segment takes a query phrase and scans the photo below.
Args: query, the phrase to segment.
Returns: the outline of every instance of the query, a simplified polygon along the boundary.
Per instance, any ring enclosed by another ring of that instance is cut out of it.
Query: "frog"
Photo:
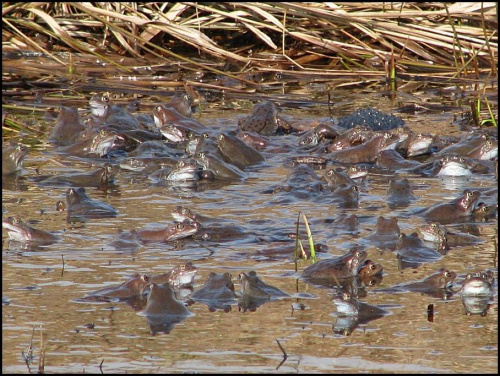
[[[415,213],[422,216],[429,221],[436,221],[445,224],[451,223],[457,221],[458,218],[467,217],[471,216],[481,194],[479,191],[472,191],[467,189],[460,193],[462,194],[450,202],[444,203],[438,203],[428,208]]]
[[[375,164],[377,167],[390,170],[396,172],[421,168],[422,163],[415,160],[407,159],[403,157],[400,153],[393,149],[389,149],[387,150],[383,150],[378,153]]]
[[[13,175],[19,172],[22,168],[24,160],[29,152],[29,148],[22,144],[15,144],[15,145],[2,146],[2,176]]]
[[[340,208],[357,208],[359,205],[359,193],[360,189],[358,185],[342,183],[337,188],[333,190],[332,195],[332,203],[336,204]]]
[[[214,312],[218,309],[221,309],[227,312],[231,311],[231,305],[237,302],[237,297],[235,292],[231,274],[227,272],[223,274],[212,272],[211,271],[202,288],[193,292],[191,299],[195,302],[201,302],[207,305],[210,312]]]
[[[400,152],[403,156],[407,157],[412,157],[419,156],[431,153],[434,142],[434,135],[427,133],[417,133],[411,132],[403,142],[398,143],[396,150]]]
[[[471,158],[482,160],[492,160],[498,157],[498,141],[490,138],[480,145],[468,152],[465,156]]]
[[[124,301],[138,297],[142,297],[144,289],[150,285],[150,277],[146,274],[136,274],[130,279],[120,284],[108,286],[99,290],[92,292],[80,300],[85,301],[103,301],[107,302],[118,301]]]
[[[194,159],[202,166],[204,171],[209,173],[209,176],[216,180],[236,180],[245,179],[247,176],[247,174],[234,165],[226,163],[215,155],[210,153],[200,152],[195,155]]]
[[[153,116],[156,127],[161,131],[163,127],[169,124],[174,124],[195,132],[203,132],[207,130],[205,126],[197,121],[191,117],[184,116],[175,109],[166,105],[157,105],[153,110]]]
[[[467,159],[463,157],[456,155],[448,155],[441,158],[437,163],[436,168],[432,171],[431,176],[472,176],[473,172],[474,165]]]
[[[50,133],[48,139],[49,141],[58,146],[68,146],[74,144],[77,140],[79,136],[86,128],[86,127],[81,118],[76,107],[69,107],[61,106],[60,111],[55,124]]]
[[[398,240],[401,233],[397,217],[386,218],[382,216],[378,216],[376,226],[374,229],[369,235],[364,238],[370,245],[375,246],[382,249],[395,249]]]
[[[477,236],[465,233],[450,231],[446,226],[441,224],[438,222],[431,222],[427,224],[420,227],[420,231],[424,240],[427,241],[439,244],[446,243],[448,247],[454,248],[453,247],[477,244],[485,241]]]
[[[374,133],[370,127],[364,126],[356,126],[352,128],[344,131],[343,131],[329,144],[325,146],[324,150],[326,153],[330,153],[342,150],[365,143],[369,140],[374,137]]]
[[[157,170],[149,175],[148,177],[152,180],[155,185],[174,184],[180,182],[195,182],[200,180],[201,176],[202,168],[197,164],[195,160],[180,159],[173,167],[167,167]]]
[[[66,192],[66,198],[67,220],[68,222],[79,221],[84,222],[88,219],[116,217],[118,213],[112,206],[106,203],[90,198],[87,194],[84,187],[77,188],[69,188]]]
[[[305,279],[316,280],[320,280],[335,281],[335,277],[339,281],[343,279],[347,279],[356,277],[359,267],[366,259],[367,255],[366,251],[355,248],[351,248],[348,252],[343,255],[330,259],[324,259],[313,264],[308,267],[302,272],[301,277]]]
[[[278,116],[278,111],[274,103],[266,100],[255,105],[250,115],[245,118],[240,120],[238,124],[242,132],[243,131],[251,131],[263,135],[274,135],[278,134],[289,133],[294,130],[290,124]]]
[[[460,290],[461,299],[463,304],[466,315],[477,315],[486,316],[492,301],[494,293],[493,285],[494,281],[493,273],[489,270],[470,273],[467,274]]]
[[[2,226],[7,232],[10,240],[22,243],[28,243],[32,245],[49,245],[61,240],[60,236],[34,227],[25,222],[20,216],[10,216],[2,219]]]
[[[321,192],[323,189],[323,183],[320,177],[316,173],[313,168],[305,164],[298,164],[291,169],[284,183],[273,187],[271,191],[266,190],[264,193],[274,193],[285,192],[286,194],[285,200],[289,200],[292,198],[299,198],[301,199],[310,198],[311,194]]]
[[[371,260],[367,259],[360,266],[357,273],[356,281],[358,286],[367,286],[371,287],[380,284],[383,278],[383,271],[384,269],[382,265]]]
[[[223,158],[227,162],[231,163],[239,168],[243,170],[247,167],[263,162],[265,160],[261,153],[238,138],[228,133],[222,133],[217,136],[217,147]]]
[[[262,281],[257,275],[256,271],[251,271],[248,273],[240,273],[238,278],[241,288],[241,295],[238,302],[239,310],[244,312],[248,310],[250,311],[254,311],[263,304],[269,301],[290,296],[290,295],[283,291]]]
[[[165,227],[159,228],[152,228],[140,229],[136,231],[140,240],[144,242],[167,242],[181,239],[186,238],[191,236],[197,232],[200,226],[199,222],[183,221],[185,222],[172,224]]]
[[[176,298],[174,290],[169,283],[159,284],[151,282],[147,296],[147,302],[145,306],[141,311],[137,312],[138,315],[146,317],[150,330],[151,334],[164,333],[168,334],[174,328],[175,324],[181,323],[188,317],[194,315],[189,311],[184,302]]]
[[[419,238],[418,233],[414,232],[410,234],[401,233],[396,244],[396,251],[400,269],[409,268],[416,268],[425,263],[431,263],[441,259],[448,249],[446,242],[434,248],[426,246],[423,241]]]
[[[117,165],[113,165],[109,163],[107,163],[93,171],[85,173],[79,172],[62,173],[60,174],[49,176],[38,176],[36,180],[40,185],[47,186],[62,187],[67,186],[94,187],[99,188],[112,186],[114,185],[115,177],[120,171],[120,167]]]
[[[374,163],[376,160],[379,152],[386,149],[394,147],[398,139],[397,136],[389,132],[385,132],[382,134],[376,135],[364,143],[344,149],[329,153],[329,157],[332,161],[340,163],[350,163],[354,164],[359,163]]]
[[[373,293],[387,293],[410,292],[415,292],[446,300],[453,295],[452,286],[457,274],[453,271],[444,268],[440,268],[432,273],[432,274],[420,280],[404,282],[388,288],[378,289],[372,290]]]
[[[391,178],[389,181],[385,196],[388,205],[391,209],[402,208],[408,207],[413,201],[417,200],[417,198],[414,194],[413,190],[408,179],[406,178],[399,179],[395,178]]]
[[[192,286],[196,274],[198,270],[193,264],[192,262],[183,263],[178,265],[169,271],[165,273],[159,275],[151,276],[151,282],[159,284],[168,283],[174,287],[179,287]]]

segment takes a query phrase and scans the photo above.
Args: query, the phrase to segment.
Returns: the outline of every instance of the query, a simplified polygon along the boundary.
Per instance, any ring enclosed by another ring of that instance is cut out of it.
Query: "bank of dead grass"
[[[338,75],[347,74],[383,75],[388,78],[394,70],[401,74],[467,78],[488,74],[496,77],[498,46],[497,3],[423,3],[415,2],[393,3],[195,3],[191,2],[173,3],[152,2],[148,3],[59,3],[2,3],[3,48],[40,51],[50,56],[61,64],[68,64],[58,57],[57,51],[91,53],[104,60],[109,52],[141,58],[150,55],[164,58],[167,62],[181,60],[194,66],[207,66],[194,55],[193,50],[205,61],[226,62],[225,74],[253,71],[275,71],[306,74]],[[208,67],[219,72],[218,68]]]

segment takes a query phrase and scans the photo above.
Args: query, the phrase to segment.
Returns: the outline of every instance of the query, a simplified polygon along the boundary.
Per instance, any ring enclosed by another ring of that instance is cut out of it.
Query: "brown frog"
[[[485,241],[480,238],[470,234],[451,231],[443,225],[437,222],[432,222],[428,224],[421,227],[420,231],[424,240],[439,244],[446,243],[448,247],[455,247],[459,246],[475,244],[480,243]]]
[[[359,192],[360,190],[358,186],[356,185],[341,183],[332,193],[332,202],[336,204],[339,208],[357,208],[359,205]]]
[[[342,163],[368,163],[375,162],[380,151],[387,149],[398,140],[397,136],[386,131],[384,134],[376,135],[364,143],[337,151],[331,153],[330,156],[331,160]]]
[[[46,245],[54,243],[60,240],[59,236],[43,230],[37,229],[31,226],[25,222],[19,217],[14,217],[10,216],[12,217],[2,218],[2,224],[3,228],[8,232],[9,239],[19,242],[24,243],[28,243],[38,245]]]
[[[425,263],[429,263],[434,262],[442,258],[444,253],[446,252],[447,247],[446,243],[439,245],[438,251],[425,245],[416,232],[407,235],[402,232],[396,244],[396,248],[399,265],[401,269],[410,267],[415,268]]]
[[[48,140],[60,146],[67,146],[76,142],[80,133],[85,130],[85,126],[82,121],[76,107],[67,107],[61,106],[59,115],[56,121],[56,123],[49,136]]]
[[[2,176],[10,175],[14,174],[22,169],[22,165],[25,158],[28,154],[29,150],[27,146],[20,144],[15,145],[5,146],[2,147]]]
[[[197,232],[200,226],[199,222],[183,221],[185,222],[173,224],[162,228],[156,229],[144,229],[136,230],[140,240],[146,242],[166,242],[180,239],[185,238],[191,236]]]
[[[369,244],[383,249],[394,249],[401,233],[397,217],[386,218],[382,216],[378,216],[376,226],[372,233],[365,237]]]
[[[403,208],[409,206],[411,202],[417,199],[413,194],[413,190],[408,179],[406,178],[401,179],[391,178],[389,181],[388,187],[385,195],[388,205],[391,209],[399,208]]]
[[[191,296],[192,300],[206,304],[211,312],[221,309],[228,313],[231,309],[231,304],[236,303],[236,295],[234,289],[234,285],[231,280],[231,276],[229,273],[219,274],[212,271],[209,275],[207,280],[201,289],[195,291]]]
[[[147,302],[145,308],[136,314],[147,317],[146,318],[152,334],[161,333],[168,333],[174,328],[175,324],[182,322],[188,317],[192,315],[183,302],[175,297],[175,293],[169,283],[159,284],[155,283],[151,283],[147,297]]]
[[[191,262],[187,262],[179,265],[175,267],[171,270],[165,273],[151,277],[151,282],[157,284],[168,283],[172,286],[176,287],[185,286],[191,286],[194,280],[194,278],[198,270]]]
[[[441,268],[429,276],[424,279],[412,282],[404,282],[385,289],[381,289],[373,290],[374,293],[391,293],[408,291],[413,292],[417,292],[439,298],[445,299],[453,295],[451,287],[457,275],[455,272],[442,268]]]
[[[289,124],[278,116],[278,111],[274,103],[270,101],[264,101],[255,105],[251,114],[244,119],[240,120],[238,124],[242,131],[250,131],[258,133],[262,135],[274,135],[280,133],[290,133],[293,129],[290,124]]]
[[[382,265],[371,260],[365,260],[363,264],[361,264],[358,270],[357,277],[358,284],[366,286],[374,286],[379,284],[382,280],[383,267]]]
[[[424,216],[427,220],[439,222],[444,224],[453,222],[457,220],[457,218],[471,216],[481,194],[479,191],[472,191],[465,189],[460,196],[448,203],[439,203],[434,205],[429,208],[417,213],[418,214]]]
[[[144,290],[150,283],[150,279],[146,274],[137,275],[122,284],[109,286],[91,293],[82,299],[89,302],[89,300],[96,301],[122,301],[133,298],[138,296],[142,296]]]
[[[335,277],[338,280],[351,278],[356,276],[360,265],[364,262],[367,256],[366,251],[353,248],[343,255],[332,259],[327,259],[319,261],[308,267],[302,272],[302,278],[334,280]]]

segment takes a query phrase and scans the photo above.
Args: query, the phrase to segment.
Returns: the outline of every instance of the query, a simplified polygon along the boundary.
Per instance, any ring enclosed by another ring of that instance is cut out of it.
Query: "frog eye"
[[[142,274],[144,275],[140,275],[142,276],[140,277],[143,282],[149,282],[150,279],[149,278],[146,274]]]
[[[352,185],[352,190],[358,192],[359,192],[359,187],[355,185],[353,187]]]
[[[327,176],[332,176],[334,171],[333,170],[329,170],[328,172],[327,170]]]
[[[104,94],[101,98],[101,99],[103,102],[108,103],[109,101],[109,96],[105,95]]]
[[[221,134],[217,136],[217,139],[222,141],[224,139],[224,135],[222,134]]]
[[[15,225],[19,225],[21,222],[22,221],[18,218],[14,217],[12,220],[12,223]]]
[[[376,281],[372,279],[372,281],[371,279],[368,283],[368,286],[372,286],[376,285]]]
[[[188,140],[189,139],[195,138],[194,137],[194,133],[190,131],[187,133]]]
[[[467,280],[471,279],[472,277],[472,275],[471,274],[467,274],[466,279]]]
[[[487,140],[485,143],[485,144],[488,148],[492,146],[492,141],[491,140]]]
[[[203,133],[202,136],[203,138],[208,139],[209,138],[209,134],[207,133]]]
[[[100,132],[100,134],[103,138],[104,137],[108,135],[108,132],[105,130],[103,128]]]
[[[451,277],[451,272],[447,271],[445,271],[444,276],[448,278],[449,277]]]
[[[360,251],[357,251],[356,253],[356,257],[361,258],[363,255],[364,254]]]
[[[189,214],[190,210],[187,208],[181,208],[181,213],[183,214],[187,214],[185,215]]]
[[[185,224],[179,223],[176,225],[176,229],[179,230],[183,230],[185,226],[183,225]]]
[[[376,269],[376,265],[374,264],[370,264],[369,268],[372,270],[375,270]]]
[[[348,292],[344,292],[342,296],[343,299],[346,300],[350,300],[351,296]]]
[[[472,197],[473,195],[474,194],[470,191],[467,191],[466,194],[468,197]]]

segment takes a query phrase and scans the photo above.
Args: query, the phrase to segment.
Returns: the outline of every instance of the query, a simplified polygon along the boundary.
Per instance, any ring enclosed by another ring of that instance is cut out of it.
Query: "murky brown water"
[[[458,283],[469,272],[489,268],[497,272],[497,220],[476,224],[485,243],[453,249],[440,261],[413,269],[399,270],[395,254],[367,246],[368,257],[384,265],[384,277],[380,285],[371,289],[362,301],[386,306],[392,314],[359,326],[347,337],[331,331],[337,320],[331,289],[315,287],[299,279],[291,260],[255,259],[255,253],[271,245],[252,241],[250,236],[231,241],[197,243],[189,240],[170,244],[149,243],[133,253],[122,253],[106,246],[119,229],[143,228],[148,224],[172,224],[171,210],[178,205],[187,205],[196,213],[225,219],[265,238],[294,232],[298,211],[308,214],[315,242],[327,244],[329,256],[341,255],[371,232],[378,216],[397,216],[403,233],[411,233],[424,223],[424,219],[411,214],[413,210],[455,198],[463,189],[486,189],[498,185],[493,175],[478,175],[464,181],[408,176],[418,198],[410,207],[396,211],[389,208],[384,197],[389,176],[372,171],[362,187],[359,209],[349,209],[361,218],[359,235],[339,234],[322,220],[334,218],[344,210],[328,204],[328,193],[320,200],[295,199],[290,203],[280,203],[281,196],[260,193],[286,178],[290,168],[286,163],[288,154],[266,154],[266,165],[249,170],[249,179],[216,188],[209,186],[202,190],[179,189],[175,187],[152,187],[148,180],[124,171],[117,177],[117,187],[106,192],[88,187],[89,196],[108,202],[120,212],[117,218],[92,220],[80,226],[66,223],[66,213],[54,210],[56,202],[63,199],[67,188],[44,188],[29,180],[37,167],[46,174],[65,170],[51,146],[37,143],[25,160],[24,184],[15,186],[3,184],[2,205],[6,215],[19,215],[25,219],[38,221],[35,227],[60,233],[62,241],[35,252],[10,250],[3,244],[2,273],[2,372],[28,373],[22,354],[28,352],[34,327],[32,371],[37,369],[42,333],[45,352],[45,372],[98,372],[102,361],[102,372],[284,372],[485,372],[498,372],[498,301],[496,284],[494,301],[486,316],[466,316],[459,295],[443,300],[416,293],[374,294],[373,289],[422,278],[443,266],[459,274]],[[291,294],[291,298],[266,303],[253,312],[241,312],[235,304],[230,312],[210,312],[205,304],[196,303],[188,308],[193,314],[167,334],[150,335],[147,321],[127,305],[118,303],[77,303],[73,300],[112,283],[120,283],[133,273],[159,274],[185,261],[192,261],[199,269],[195,282],[195,290],[201,287],[210,272],[230,272],[234,279],[239,273],[254,270],[267,282]],[[297,87],[283,82],[280,89],[269,90],[266,96],[280,100],[282,111],[288,120],[297,122],[328,119],[324,82]],[[383,94],[383,85],[373,85],[368,89],[337,89],[332,92],[334,117],[345,115],[359,107],[371,106],[390,113],[399,105]],[[234,94],[212,103],[202,102],[202,114],[193,115],[202,123],[225,131],[235,129],[238,119],[252,108],[253,102],[238,99]],[[414,131],[460,135],[453,117],[460,111],[448,110],[415,115],[399,114]],[[47,129],[54,123],[41,120],[43,112],[9,111],[35,129]],[[411,94],[434,104],[450,103],[450,96],[423,89]],[[14,134],[3,131],[3,136],[29,144],[47,134]],[[296,136],[274,136],[275,142],[292,145],[297,142]],[[434,322],[427,321],[427,305],[435,305]],[[284,357],[275,340],[285,348],[289,358],[277,369]],[[90,95],[73,100],[83,109]],[[18,105],[32,106],[32,99],[16,99]],[[292,104],[313,97],[317,104]],[[292,310],[293,303],[303,303],[305,310]],[[299,272],[309,265],[310,261],[299,261]],[[74,162],[79,168],[92,169],[89,165]],[[73,103],[70,97],[61,101]]]

